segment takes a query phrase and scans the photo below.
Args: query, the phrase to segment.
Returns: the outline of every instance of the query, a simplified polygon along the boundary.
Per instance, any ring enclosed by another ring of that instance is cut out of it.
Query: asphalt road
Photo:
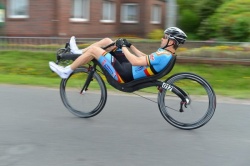
[[[20,86],[0,85],[0,100],[1,104],[0,119],[0,166],[112,166],[184,166],[244,166],[249,165],[250,161],[250,101],[243,101],[231,100],[223,98],[219,98],[216,113],[209,123],[199,129],[190,131],[186,131],[175,128],[165,121],[158,110],[157,104],[148,101],[139,97],[115,95],[109,94],[107,103],[103,111],[98,115],[90,119],[82,119],[76,117],[66,110],[61,102],[58,89],[41,88],[35,87]]]

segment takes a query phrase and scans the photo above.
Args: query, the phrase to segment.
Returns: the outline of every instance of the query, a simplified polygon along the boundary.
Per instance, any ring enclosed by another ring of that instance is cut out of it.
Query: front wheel
[[[106,103],[107,95],[106,87],[100,75],[95,72],[88,86],[87,90],[82,91],[84,85],[90,73],[87,68],[78,68],[66,79],[62,79],[60,86],[60,95],[63,103],[70,112],[79,117],[84,118],[89,118],[94,116],[101,112]]]
[[[206,124],[212,117],[215,111],[216,105],[216,97],[214,92],[212,88],[206,80],[199,76],[191,73],[179,73],[172,76],[165,81],[169,88],[163,88],[161,92],[159,92],[158,97],[158,104],[160,111],[162,115],[165,119],[167,121],[172,125],[178,128],[188,130],[195,129],[200,127]]]

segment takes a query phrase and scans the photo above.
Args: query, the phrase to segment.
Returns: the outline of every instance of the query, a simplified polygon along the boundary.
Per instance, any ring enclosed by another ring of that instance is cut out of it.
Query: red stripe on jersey
[[[150,75],[147,69],[145,69],[144,72],[146,75],[146,76],[150,76]]]

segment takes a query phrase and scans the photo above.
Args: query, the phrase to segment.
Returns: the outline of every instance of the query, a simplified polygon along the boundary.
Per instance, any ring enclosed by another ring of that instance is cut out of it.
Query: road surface
[[[196,130],[186,131],[175,128],[165,121],[158,110],[157,104],[153,103],[139,97],[124,95],[116,95],[109,93],[107,104],[102,112],[98,115],[90,119],[84,119],[78,118],[68,112],[61,102],[58,89],[22,86],[0,85],[0,99],[1,103],[0,126],[0,166],[112,166],[171,166],[245,166],[250,164],[250,101],[245,101],[230,100],[220,97],[214,117],[204,126]]]

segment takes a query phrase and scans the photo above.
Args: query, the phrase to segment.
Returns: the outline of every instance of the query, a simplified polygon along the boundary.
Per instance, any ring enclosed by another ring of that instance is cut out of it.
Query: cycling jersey
[[[165,50],[161,48],[159,48],[156,52],[152,53],[146,57],[148,65],[146,66],[132,66],[132,70],[133,78],[136,79],[144,77],[153,75],[159,72],[164,68],[165,68],[171,59],[172,58],[172,54]]]

